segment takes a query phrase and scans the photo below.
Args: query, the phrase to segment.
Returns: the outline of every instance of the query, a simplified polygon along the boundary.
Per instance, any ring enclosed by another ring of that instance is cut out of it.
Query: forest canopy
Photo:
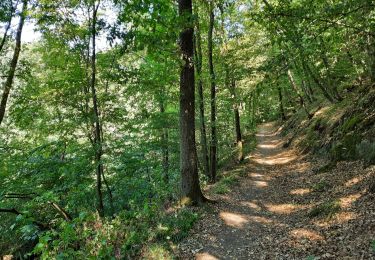
[[[46,259],[54,258],[113,257],[120,259],[139,256],[145,243],[157,240],[178,242],[185,236],[197,217],[196,213],[182,206],[211,203],[202,191],[204,187],[218,181],[220,171],[228,165],[242,163],[254,145],[256,125],[267,121],[288,119],[300,109],[306,119],[311,119],[322,104],[337,104],[345,101],[349,93],[359,90],[365,95],[373,88],[375,79],[375,3],[371,0],[193,0],[5,0],[0,2],[0,231],[0,255],[12,255],[18,258],[37,256]],[[168,215],[165,210],[179,205],[174,215]]]

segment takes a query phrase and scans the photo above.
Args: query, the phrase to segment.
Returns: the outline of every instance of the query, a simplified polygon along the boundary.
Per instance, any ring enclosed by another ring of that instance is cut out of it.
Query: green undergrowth
[[[375,126],[375,109],[374,105],[375,99],[375,91],[371,91],[368,95],[362,95],[359,89],[358,93],[353,93],[342,101],[334,104],[330,104],[324,101],[312,105],[311,111],[317,112],[312,119],[308,119],[303,114],[302,109],[292,116],[285,125],[284,133],[292,133],[293,139],[299,139],[295,137],[302,136],[299,140],[298,145],[305,151],[309,151],[320,154],[330,160],[330,163],[320,169],[321,172],[327,171],[333,168],[338,161],[349,160],[363,160],[367,166],[375,163]]]
[[[211,190],[211,192],[215,193],[216,194],[225,194],[231,191],[232,186],[233,186],[238,183],[240,176],[238,173],[234,173],[231,175],[224,176],[216,183],[215,184]]]
[[[311,187],[311,189],[315,192],[323,192],[328,190],[333,187],[331,186],[332,185],[327,182],[323,180],[322,180],[318,182],[313,184]]]
[[[323,203],[318,205],[311,209],[308,213],[308,217],[312,218],[319,217],[324,217],[329,218],[333,217],[336,213],[340,211],[341,208],[339,202],[335,200],[328,200],[330,201],[323,202]]]
[[[33,253],[39,255],[41,259],[108,259],[114,259],[114,257],[122,259],[146,258],[149,259],[167,259],[171,258],[175,244],[188,235],[188,232],[198,218],[198,214],[187,208],[177,209],[170,213],[163,212],[157,207],[145,206],[142,210],[121,212],[113,219],[100,219],[96,214],[87,214],[81,213],[79,217],[69,222],[61,222],[57,229],[46,232],[40,236],[39,242],[34,249]]]

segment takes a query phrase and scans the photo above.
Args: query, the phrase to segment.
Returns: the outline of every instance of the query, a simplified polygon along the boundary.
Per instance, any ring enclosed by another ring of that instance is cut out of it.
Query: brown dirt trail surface
[[[232,191],[225,195],[214,195],[218,203],[206,206],[202,217],[193,229],[189,237],[179,245],[179,258],[184,259],[198,259],[202,260],[221,259],[375,259],[373,245],[375,238],[375,217],[374,196],[366,192],[366,180],[374,175],[374,167],[364,169],[361,162],[345,162],[338,164],[334,171],[322,173],[318,171],[327,161],[310,156],[301,156],[294,147],[283,149],[284,142],[279,130],[270,122],[259,127],[257,137],[257,147],[247,158],[247,162],[230,171],[241,171],[243,177],[232,187]],[[310,212],[320,205],[327,205],[327,210],[312,217]]]

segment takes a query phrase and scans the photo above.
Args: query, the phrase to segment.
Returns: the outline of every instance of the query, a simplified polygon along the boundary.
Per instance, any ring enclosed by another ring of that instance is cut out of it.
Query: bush
[[[213,192],[217,194],[224,194],[230,192],[231,189],[230,188],[231,186],[238,182],[238,176],[236,175],[228,175],[230,176],[225,176],[220,179],[215,185],[212,189]]]
[[[367,140],[363,140],[361,143],[357,144],[356,149],[358,154],[360,158],[364,160],[365,164],[370,165],[375,164],[375,143]]]
[[[352,117],[345,121],[341,127],[341,131],[344,133],[347,133],[355,128],[359,122],[360,123],[363,119],[363,116],[360,114],[355,114],[357,115],[353,115]]]
[[[33,253],[40,256],[41,259],[82,259],[86,258],[105,259],[114,259],[114,257],[122,259],[133,259],[141,254],[143,248],[147,247],[146,251],[153,254],[169,255],[168,251],[170,250],[169,242],[177,242],[184,238],[199,216],[187,209],[182,209],[172,214],[168,214],[162,213],[158,207],[148,206],[144,206],[142,210],[135,211],[123,211],[115,219],[100,219],[98,215],[94,214],[82,214],[71,222],[62,221],[56,230],[47,231],[39,237],[39,242],[34,249]]]
[[[332,145],[330,152],[330,157],[332,161],[351,160],[353,160],[358,159],[357,146],[360,141],[361,141],[361,137],[359,135],[352,133],[354,134],[348,134],[343,137],[342,140],[337,142]]]

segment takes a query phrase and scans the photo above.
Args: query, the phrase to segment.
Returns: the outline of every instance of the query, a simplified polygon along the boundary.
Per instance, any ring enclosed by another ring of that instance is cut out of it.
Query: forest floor
[[[309,155],[302,155],[295,147],[283,148],[284,139],[280,134],[280,129],[270,122],[258,127],[257,148],[247,158],[246,162],[227,172],[243,172],[228,194],[210,196],[218,202],[207,205],[202,216],[189,235],[179,246],[179,258],[207,260],[218,259],[375,259],[375,196],[367,191],[366,181],[375,174],[375,166],[365,168],[360,161],[338,163],[335,168],[327,171],[320,170],[328,163],[324,159]]]

